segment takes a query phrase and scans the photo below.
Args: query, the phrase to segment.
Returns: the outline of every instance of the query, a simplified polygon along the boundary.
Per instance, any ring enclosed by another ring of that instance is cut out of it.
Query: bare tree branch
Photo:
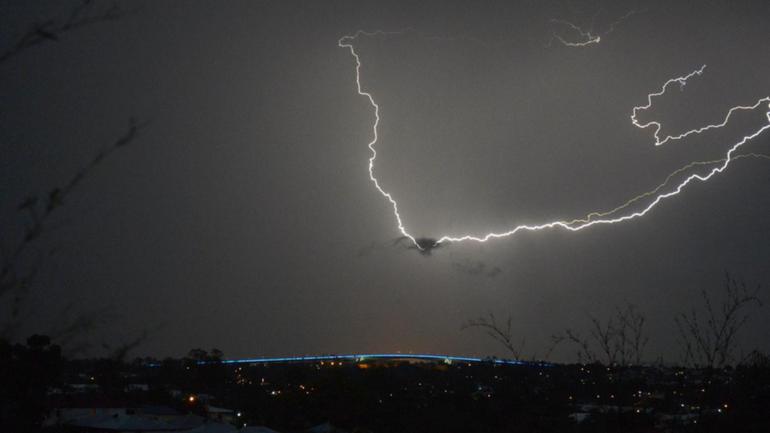
[[[461,329],[476,328],[480,328],[486,331],[487,335],[502,345],[514,358],[519,359],[521,358],[525,344],[523,337],[521,343],[515,343],[513,339],[511,322],[512,318],[509,316],[504,327],[498,323],[494,314],[490,311],[486,317],[482,316],[477,319],[469,321],[462,325]]]
[[[49,19],[42,23],[36,23],[30,26],[29,30],[20,37],[14,45],[0,54],[0,65],[19,54],[30,48],[44,43],[59,41],[64,34],[71,31],[94,24],[102,22],[116,20],[124,16],[127,12],[114,3],[109,7],[99,12],[94,10],[95,1],[83,0],[80,4],[74,7],[65,19]]]
[[[29,196],[21,202],[17,209],[28,214],[30,220],[24,230],[24,234],[9,254],[3,254],[0,266],[0,297],[12,295],[11,317],[9,321],[3,324],[0,333],[0,337],[9,338],[13,330],[18,328],[21,305],[30,289],[35,278],[44,262],[43,257],[39,256],[31,265],[24,266],[26,253],[50,229],[48,224],[55,213],[65,204],[66,200],[95,168],[114,152],[135,140],[141,129],[145,127],[147,123],[139,123],[132,117],[126,132],[120,136],[109,146],[98,152],[89,163],[76,172],[74,176],[62,186],[52,188],[42,201],[37,195]],[[49,250],[48,255],[53,252]]]
[[[578,333],[568,328],[565,332],[565,340],[578,346],[577,354],[578,362],[583,363],[593,363],[597,361],[597,358],[592,349],[588,339],[584,338]]]
[[[584,363],[602,362],[608,365],[614,365],[627,366],[633,364],[639,365],[643,360],[644,350],[649,340],[644,328],[646,317],[631,303],[622,308],[616,308],[615,314],[604,321],[589,315],[590,321],[589,336],[585,337],[573,329],[566,329],[563,335],[554,335],[551,340],[557,344],[565,341],[577,346],[577,357],[579,362]]]
[[[736,353],[736,336],[750,317],[746,309],[752,305],[763,306],[758,294],[762,286],[758,285],[750,289],[744,281],[726,273],[724,286],[725,292],[725,299],[716,307],[706,290],[700,291],[704,304],[703,309],[700,313],[695,307],[688,312],[681,313],[675,319],[683,352],[682,359],[684,364],[692,366],[712,368],[721,368],[729,364],[734,360]]]

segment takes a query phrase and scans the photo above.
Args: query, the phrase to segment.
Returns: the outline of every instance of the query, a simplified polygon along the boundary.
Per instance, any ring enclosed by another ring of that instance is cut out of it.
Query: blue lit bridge
[[[222,360],[221,364],[273,364],[327,362],[338,362],[361,363],[373,361],[425,361],[442,362],[446,364],[461,363],[527,366],[536,367],[550,367],[551,363],[536,362],[488,357],[484,358],[435,354],[380,353],[361,354],[319,355],[274,357],[262,357]],[[200,361],[199,364],[204,364],[208,361]],[[153,364],[149,366],[156,366],[159,364]]]

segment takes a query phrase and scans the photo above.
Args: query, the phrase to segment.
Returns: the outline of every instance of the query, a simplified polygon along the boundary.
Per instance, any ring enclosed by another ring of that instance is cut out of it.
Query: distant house
[[[144,383],[130,383],[125,386],[124,391],[128,392],[137,391],[145,392],[149,391],[150,388],[148,384]]]
[[[196,398],[201,402],[203,403],[207,403],[215,399],[213,395],[202,393],[198,394],[196,394]]]
[[[84,394],[75,394],[70,396],[54,395],[48,403],[50,408],[43,422],[43,426],[56,426],[67,425],[76,420],[91,417],[99,417],[126,416],[131,414],[135,411],[125,401],[108,399],[102,396],[95,396]]]
[[[99,415],[82,417],[71,421],[66,424],[71,427],[75,427],[82,431],[91,432],[130,432],[134,433],[145,432],[154,432],[171,431],[170,427],[164,422],[129,414],[130,415],[113,414],[115,415]]]
[[[194,415],[178,415],[166,421],[134,413],[131,409],[120,410],[120,411],[89,413],[54,424],[48,425],[57,425],[85,433],[129,433],[174,432],[209,433],[228,433],[235,432],[235,428],[230,424],[207,422],[204,418]]]
[[[129,432],[133,433],[144,432],[171,432],[188,431],[204,424],[205,418],[191,414],[183,414],[170,407],[149,405],[136,408],[124,401],[112,400],[102,395],[88,395],[77,394],[68,396],[54,396],[49,403],[52,408],[43,422],[45,427],[64,427],[79,432]]]
[[[307,430],[308,433],[345,433],[344,431],[332,425],[328,422],[321,424],[317,425]]]
[[[168,422],[184,417],[184,415],[175,409],[167,406],[153,405],[146,405],[137,409],[136,413],[141,416],[152,419]]]
[[[250,427],[245,427],[240,430],[239,433],[278,433],[278,432],[269,428],[262,426],[248,426]]]
[[[234,426],[230,424],[217,422],[205,422],[201,425],[195,428],[185,431],[188,433],[236,433],[238,430]]]
[[[89,393],[99,391],[100,388],[98,384],[92,383],[73,383],[65,385],[66,390],[73,393]]]
[[[590,413],[584,412],[576,412],[570,414],[569,417],[571,419],[577,423],[581,423],[589,419],[591,415]]]
[[[192,414],[187,414],[166,421],[170,428],[175,430],[184,431],[192,429],[200,426],[207,420],[200,416]]]
[[[210,405],[206,405],[206,412],[209,419],[227,423],[235,423],[237,418],[235,410],[223,408]]]

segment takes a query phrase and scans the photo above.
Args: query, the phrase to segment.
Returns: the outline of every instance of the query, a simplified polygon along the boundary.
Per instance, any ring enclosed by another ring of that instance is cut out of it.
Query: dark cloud
[[[465,260],[452,262],[452,268],[457,271],[466,274],[474,276],[481,276],[491,278],[497,277],[503,270],[497,266],[489,266],[485,263],[481,261],[474,261],[466,258]]]

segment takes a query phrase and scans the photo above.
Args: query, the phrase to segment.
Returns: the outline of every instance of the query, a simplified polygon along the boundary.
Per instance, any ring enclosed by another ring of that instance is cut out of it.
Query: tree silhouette
[[[483,329],[487,335],[504,347],[514,359],[520,359],[523,353],[526,341],[523,337],[520,342],[514,341],[511,322],[512,318],[509,314],[505,324],[498,323],[495,315],[491,311],[486,316],[482,316],[468,321],[462,325],[461,329],[478,328]]]
[[[0,339],[12,340],[18,337],[18,332],[22,325],[34,312],[34,306],[28,305],[29,294],[35,284],[35,280],[40,271],[51,259],[55,249],[44,250],[39,244],[41,239],[54,229],[51,220],[79,187],[103,162],[117,151],[134,142],[147,123],[138,121],[132,117],[125,132],[121,134],[111,143],[98,150],[93,157],[64,184],[52,187],[44,194],[30,194],[15,207],[17,211],[25,215],[26,223],[15,227],[6,223],[3,228],[10,233],[11,245],[0,245],[0,301],[9,314],[0,320]],[[61,40],[64,35],[77,29],[103,22],[119,19],[128,12],[114,4],[106,8],[88,0],[84,0],[77,5],[63,18],[52,18],[40,23],[33,23],[26,32],[21,35],[15,44],[0,53],[0,68],[11,59],[36,46]],[[91,330],[105,321],[103,310],[79,311],[73,318],[51,332],[57,342],[70,345],[75,337]],[[72,311],[71,303],[63,311]],[[85,346],[71,346],[77,351]]]
[[[694,307],[688,312],[683,312],[675,318],[683,353],[683,364],[695,367],[718,368],[724,367],[735,360],[737,345],[736,336],[751,316],[746,311],[751,305],[762,306],[759,296],[761,285],[751,288],[741,279],[726,273],[724,285],[724,299],[717,305],[705,289],[700,291],[705,311],[700,312]]]
[[[591,316],[588,337],[584,337],[581,333],[572,329],[565,330],[564,334],[552,336],[552,341],[554,346],[563,342],[567,342],[577,346],[577,356],[579,362],[592,363],[599,362],[609,365],[627,366],[632,365],[640,365],[643,360],[644,350],[650,340],[644,329],[647,317],[639,311],[637,307],[628,303],[624,308],[616,308],[615,314],[604,320]]]
[[[101,22],[116,20],[128,13],[114,2],[109,8],[94,8],[96,2],[84,0],[70,11],[66,18],[62,19],[51,18],[41,23],[32,23],[27,31],[18,38],[17,42],[0,54],[0,65],[32,47],[46,43],[59,41],[65,33]]]

